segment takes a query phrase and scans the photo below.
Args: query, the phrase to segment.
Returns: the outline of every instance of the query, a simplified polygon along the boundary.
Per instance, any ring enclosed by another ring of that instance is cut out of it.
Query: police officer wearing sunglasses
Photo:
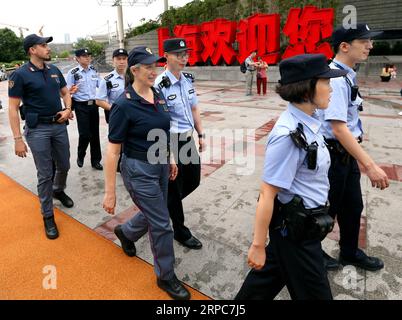
[[[328,206],[327,202],[329,183],[327,174],[330,166],[330,155],[323,138],[319,131],[321,124],[315,113],[316,109],[324,109],[328,107],[331,89],[328,79],[345,75],[346,71],[329,69],[325,55],[307,54],[293,57],[282,61],[280,65],[281,80],[276,92],[289,103],[288,108],[280,117],[268,138],[259,202],[257,206],[253,241],[248,253],[248,264],[252,268],[235,299],[264,299],[271,300],[286,286],[292,299],[333,299],[323,261],[321,241],[333,227],[334,221],[328,214]],[[266,247],[268,230],[270,242]]]
[[[109,122],[109,141],[106,160],[104,209],[110,214],[114,214],[116,203],[115,185],[116,177],[116,170],[121,148],[123,148],[123,155],[121,163],[121,173],[125,186],[134,202],[141,211],[125,224],[115,228],[115,233],[121,242],[123,251],[130,257],[136,256],[135,242],[148,232],[150,240],[151,249],[154,256],[154,268],[157,279],[157,285],[175,299],[185,300],[190,298],[190,294],[177,278],[174,271],[174,265],[173,232],[171,228],[167,203],[169,179],[174,180],[177,176],[177,165],[170,163],[169,141],[170,115],[163,93],[153,87],[157,75],[156,70],[157,62],[163,62],[166,58],[160,58],[152,53],[151,49],[144,47],[136,47],[129,53],[127,77],[130,81],[125,91],[116,101],[112,107]]]

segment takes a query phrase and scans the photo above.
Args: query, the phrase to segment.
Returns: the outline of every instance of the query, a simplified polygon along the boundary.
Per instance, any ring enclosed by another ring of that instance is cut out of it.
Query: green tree
[[[5,62],[10,62],[16,60],[21,60],[26,59],[26,55],[23,49],[23,39],[16,36],[16,34],[11,30],[7,28],[3,28],[5,29],[0,29],[0,61]]]
[[[88,48],[90,52],[91,52],[93,57],[95,58],[99,56],[103,53],[105,45],[104,43],[100,43],[96,41],[87,39],[80,38],[74,45],[74,49]]]

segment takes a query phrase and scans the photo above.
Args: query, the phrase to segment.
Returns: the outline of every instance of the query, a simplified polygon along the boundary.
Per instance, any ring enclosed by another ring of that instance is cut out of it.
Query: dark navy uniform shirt
[[[166,150],[169,144],[170,116],[166,101],[162,93],[158,89],[153,89],[154,93],[154,104],[146,101],[136,93],[132,86],[128,86],[124,93],[120,96],[112,106],[109,123],[109,141],[112,143],[123,144],[123,153],[128,154],[127,150],[138,152],[148,152],[149,148],[157,141]],[[153,135],[161,137],[154,138]],[[157,130],[152,132],[155,128]]]
[[[20,98],[24,104],[25,112],[33,113],[37,113],[41,116],[50,116],[54,115],[62,110],[62,107],[60,95],[60,90],[66,86],[66,82],[63,75],[57,67],[50,64],[45,64],[45,69],[39,69],[30,62],[28,62],[18,69],[10,76],[9,83],[9,97]]]

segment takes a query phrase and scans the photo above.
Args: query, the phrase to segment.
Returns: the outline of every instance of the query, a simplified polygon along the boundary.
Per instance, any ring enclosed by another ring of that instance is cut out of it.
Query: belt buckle
[[[90,106],[94,105],[94,101],[93,100],[89,100],[91,101],[88,101],[88,106]]]

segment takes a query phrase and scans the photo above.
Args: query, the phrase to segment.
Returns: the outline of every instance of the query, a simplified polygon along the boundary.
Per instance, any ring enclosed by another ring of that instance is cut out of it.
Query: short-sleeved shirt
[[[249,58],[246,58],[245,62],[247,69],[247,70],[251,71],[255,71],[256,69],[256,67],[251,64],[254,63],[254,62],[251,56],[247,57]]]
[[[145,153],[155,144],[156,140],[152,138],[152,130],[156,129],[153,133],[160,136],[158,143],[161,145],[161,150],[167,150],[169,144],[170,114],[163,94],[154,89],[154,104],[146,101],[136,93],[132,86],[128,86],[123,93],[112,106],[109,123],[109,142],[117,144],[123,144],[123,152],[127,154],[129,150],[136,152],[140,152]]]
[[[101,79],[99,87],[97,91],[96,98],[97,100],[101,100],[106,101],[111,105],[115,102],[120,95],[124,92],[125,84],[125,80],[123,76],[119,75],[117,71],[115,70],[109,74],[102,79]],[[109,89],[107,83],[109,82],[110,84]]]
[[[331,98],[328,108],[324,110],[318,110],[317,113],[322,123],[321,133],[328,139],[335,139],[330,121],[335,120],[345,122],[347,126],[355,138],[360,137],[363,133],[362,124],[359,115],[359,109],[363,102],[363,99],[358,95],[355,101],[351,101],[351,88],[347,81],[344,77],[339,77],[330,79],[330,84],[332,89]],[[343,69],[348,71],[347,76],[351,84],[356,85],[356,72],[348,66],[334,59],[330,66],[333,69]]]
[[[328,172],[331,162],[329,152],[322,136],[319,132],[321,124],[316,115],[310,116],[305,113],[290,103],[288,109],[281,115],[269,136],[266,150],[265,161],[262,180],[267,183],[282,189],[278,194],[279,201],[285,204],[291,201],[295,195],[300,196],[303,200],[305,207],[309,209],[324,205],[327,203],[329,187]],[[310,144],[315,141],[318,145],[316,169],[312,170],[308,168],[307,161],[307,151],[297,147],[290,137],[290,132],[294,130],[298,127],[298,123],[302,124],[307,143]]]
[[[155,88],[160,89],[165,97],[168,105],[172,120],[171,133],[183,133],[194,129],[194,121],[192,111],[192,109],[198,105],[197,95],[192,83],[192,79],[186,78],[182,72],[179,80],[168,70],[165,70],[162,74],[158,76],[155,82]],[[171,83],[171,86],[167,88],[159,88],[160,83],[165,76],[169,78]]]
[[[24,104],[25,112],[36,113],[42,116],[50,116],[54,115],[62,110],[62,105],[60,95],[60,90],[66,87],[66,82],[61,72],[56,66],[46,63],[44,69],[40,69],[30,62],[28,62],[11,74],[9,81],[9,89],[8,91],[9,97],[20,98]]]
[[[73,99],[77,101],[81,101],[82,102],[96,99],[96,90],[99,86],[100,78],[95,68],[91,66],[86,69],[84,69],[81,65],[75,68],[74,68],[68,72],[67,77],[67,85],[69,89],[74,85],[78,85],[78,89],[76,93],[73,94]]]

